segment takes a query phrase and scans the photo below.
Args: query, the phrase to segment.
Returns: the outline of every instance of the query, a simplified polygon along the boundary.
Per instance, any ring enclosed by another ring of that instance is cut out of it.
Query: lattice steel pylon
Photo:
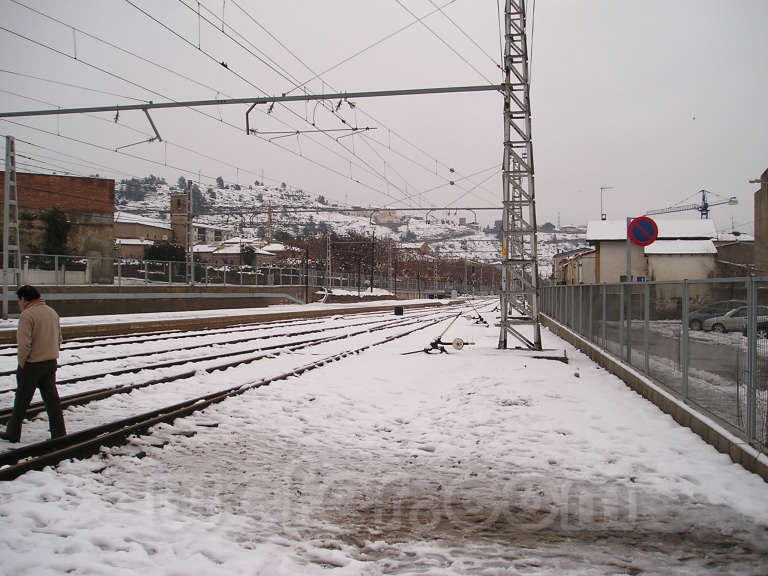
[[[502,283],[500,297],[501,322],[498,349],[507,348],[507,335],[511,334],[529,349],[541,350],[541,339],[539,321],[539,303],[533,149],[532,151],[529,64],[526,31],[525,0],[505,0],[504,97],[504,149],[503,158]],[[530,325],[533,330],[532,338],[525,337],[516,327]]]
[[[15,141],[14,137],[6,136],[6,144],[4,186],[4,206],[3,211],[4,215],[2,260],[3,274],[2,319],[8,319],[9,288],[11,283],[18,286],[21,276],[18,193],[16,176]]]

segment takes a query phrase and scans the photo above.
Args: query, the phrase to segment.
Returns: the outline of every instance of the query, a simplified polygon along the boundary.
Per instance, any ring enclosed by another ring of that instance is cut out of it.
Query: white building
[[[657,220],[658,240],[646,247],[629,243],[632,278],[642,277],[648,280],[661,280],[704,279],[712,276],[716,270],[717,252],[713,240],[718,237],[712,220]],[[625,220],[602,220],[588,222],[586,239],[595,249],[594,262],[596,283],[618,283],[626,273],[627,251],[627,226]]]

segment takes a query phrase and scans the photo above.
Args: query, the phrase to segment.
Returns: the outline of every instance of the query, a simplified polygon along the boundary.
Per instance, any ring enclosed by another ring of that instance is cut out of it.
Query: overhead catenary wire
[[[252,51],[241,42],[234,38],[224,30],[224,23],[223,19],[220,20],[222,25],[220,30],[211,20],[206,17],[201,18],[213,28],[234,42],[241,48],[264,64],[273,71],[295,85],[298,85],[298,80],[287,72],[280,66],[275,63],[274,65]],[[373,174],[386,183],[400,190],[394,183],[389,181],[387,177],[354,151],[329,135],[327,130],[318,129],[317,132],[331,138],[348,153],[359,160],[371,170]],[[332,106],[330,108],[323,103],[323,106],[343,124],[348,125],[348,121],[338,114],[338,106],[335,110]],[[311,122],[286,106],[282,106],[298,118],[316,127],[314,120]],[[246,37],[230,25],[226,26],[251,46],[254,45],[245,38]],[[188,9],[195,10],[183,0],[177,0]],[[205,8],[215,18],[219,19],[213,12]],[[128,3],[133,5],[130,0],[126,0]],[[270,57],[270,61],[274,62]],[[306,90],[303,91],[308,94]],[[266,93],[263,89],[262,92]]]
[[[431,5],[439,10],[444,17],[456,28],[460,31],[465,38],[466,38],[486,56],[499,69],[503,70],[503,66],[501,65],[481,46],[456,22],[451,18],[443,8],[438,6],[433,0],[429,0]]]
[[[137,102],[149,103],[149,100],[134,98],[123,94],[119,94],[71,83],[54,80],[50,78],[46,78],[11,70],[0,68],[0,73],[3,73],[54,84],[82,90],[105,95],[123,98]]]
[[[328,69],[318,73],[292,51],[278,38],[246,10],[233,0],[234,4],[256,25],[311,73],[314,74],[313,78],[295,87],[286,93],[289,94],[298,88],[301,88],[311,80],[320,79],[326,74],[340,65],[361,54],[388,39],[432,15],[437,11],[442,11],[456,0],[445,3],[441,6],[435,5],[436,9],[404,26],[344,60]],[[441,165],[445,168],[449,168],[445,163],[441,162],[435,157],[411,142],[399,133],[388,128],[384,123],[358,106],[357,110],[381,127],[387,129],[406,144],[412,147]],[[410,161],[411,157],[404,154],[398,154]],[[431,169],[419,165],[431,174]],[[329,84],[332,89],[337,90],[333,86]]]
[[[46,48],[58,54],[108,74],[119,79],[123,79],[121,77],[106,71],[97,66],[85,61],[82,56],[76,59],[72,56],[62,51],[17,33],[10,31],[12,34],[29,41],[41,47]],[[346,179],[348,178],[346,174],[340,171],[308,157],[305,155],[299,154],[287,147],[271,141],[272,145],[297,156],[302,158],[311,163]],[[222,120],[214,116],[203,111],[192,108],[191,109],[200,114],[236,129],[240,131],[241,127]],[[388,196],[387,193],[360,180],[349,177],[349,179],[362,186],[374,192]],[[173,100],[162,94],[131,81],[127,79],[123,80],[129,83],[168,100]],[[34,129],[34,128],[24,124],[16,123],[18,125]],[[0,29],[7,30],[5,27],[0,26]],[[258,175],[255,171],[250,173]],[[53,135],[58,134],[47,132]],[[136,156],[130,155],[137,158],[142,158]],[[263,140],[268,142],[268,140],[261,138]],[[192,173],[195,171],[188,171]]]
[[[81,56],[77,58],[53,47],[1,26],[0,29],[5,30],[14,35],[30,42],[85,65],[151,93],[173,102],[174,100],[158,92],[143,86],[126,78],[110,72],[85,60]],[[309,162],[346,178],[346,175],[340,171],[327,166],[302,154],[296,155],[303,158]],[[205,116],[226,124],[238,130],[242,129],[241,128],[205,112],[192,108],[196,112]],[[372,191],[389,196],[386,192],[364,183],[358,179],[350,178],[349,179],[367,188]],[[48,16],[40,11],[32,9],[34,12],[53,20],[64,26],[70,27],[72,26],[62,21]],[[281,149],[295,154],[290,148],[271,142],[271,144],[276,146]],[[89,34],[89,37],[96,39],[118,49],[115,45]],[[341,156],[324,146],[322,147],[340,157]],[[157,22],[153,17],[137,7],[141,11]],[[11,0],[27,8],[27,6],[20,3],[16,0]],[[279,121],[287,126],[286,122]],[[129,0],[125,1],[133,5]],[[183,39],[184,38],[174,32],[178,36]],[[269,141],[263,138],[261,139],[268,142]],[[359,167],[364,171],[366,169]],[[246,78],[244,81],[248,82]]]
[[[422,20],[419,22],[442,43],[457,56],[490,84],[494,83],[482,72],[445,40],[427,24]],[[403,4],[401,0],[394,0],[396,3],[413,17],[417,17],[412,10]]]
[[[194,44],[184,37],[171,27],[161,21],[145,10],[138,6],[131,0],[125,0],[126,3],[132,6],[140,12],[181,40],[190,46],[194,48]],[[264,89],[253,83],[240,73],[235,71],[231,66],[224,66],[227,70],[254,88],[266,95],[267,93]],[[358,157],[361,161],[365,163],[368,169],[370,174],[386,181],[384,177],[362,159]],[[213,55],[199,47],[196,49],[214,62],[221,64]],[[287,106],[282,106],[288,111],[298,117],[301,121],[309,122]],[[337,154],[329,148],[321,144],[314,139],[308,136],[307,138],[332,153]],[[390,196],[387,192],[380,191],[383,195]],[[207,23],[212,24],[207,18],[203,18]],[[338,141],[329,136],[328,137],[338,144]],[[303,157],[303,153],[300,151],[298,156]],[[289,126],[286,122],[281,122]],[[346,149],[342,144],[341,147]]]
[[[352,180],[359,184],[363,184],[361,180],[349,177],[348,177],[343,173],[336,169],[336,173]],[[366,185],[367,188],[377,192],[381,194],[387,195],[385,192],[369,185]],[[401,135],[397,133],[395,133],[401,140],[410,145],[414,145],[411,143]],[[319,162],[313,160],[312,162],[317,165],[321,166],[327,169],[329,167]],[[119,50],[126,51],[113,43],[107,43],[111,46]],[[93,35],[84,31],[80,31],[80,33],[87,34],[89,37],[98,38]],[[214,159],[211,157],[207,157],[217,161],[222,162],[223,165],[229,165],[229,164],[220,160]],[[153,64],[170,71],[167,67],[161,67],[163,66],[153,62]],[[396,172],[390,163],[387,167],[394,172]],[[373,174],[378,173],[379,177],[382,174],[377,170],[373,170]],[[140,87],[143,89],[145,89],[156,94],[159,94],[156,92],[154,92],[142,86]],[[286,147],[280,147],[286,149],[292,153],[296,153],[295,152]],[[299,153],[298,155],[305,159],[307,159],[304,154]],[[429,153],[428,153],[422,149],[419,150],[429,156]],[[82,61],[82,55],[78,56],[78,61]],[[63,25],[68,25],[59,20],[56,20]],[[149,61],[137,55],[133,54],[135,56],[141,58],[145,61]],[[180,148],[185,149],[189,151],[191,149],[180,146]],[[251,171],[252,174],[258,175],[258,172]],[[396,198],[391,196],[387,196],[397,200],[400,200]],[[193,153],[200,154],[199,152],[193,151]],[[392,183],[395,188],[397,188],[396,184]],[[234,125],[227,123],[230,126],[235,127]],[[206,157],[206,155],[201,154],[201,156]],[[384,176],[384,181],[386,181],[386,176]],[[213,89],[211,86],[207,88]],[[209,117],[214,118],[214,117],[209,115]],[[175,144],[174,144],[170,145],[179,146]],[[187,79],[194,80],[187,77]],[[101,119],[105,122],[107,120]],[[428,168],[422,167],[426,170]],[[274,142],[273,145],[277,145]],[[21,5],[23,4],[16,2]],[[125,126],[129,128],[131,127]]]

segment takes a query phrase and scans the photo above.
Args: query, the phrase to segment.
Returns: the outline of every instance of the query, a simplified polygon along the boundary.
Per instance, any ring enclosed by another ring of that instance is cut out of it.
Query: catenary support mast
[[[526,34],[525,0],[505,0],[504,105],[503,202],[502,233],[502,282],[500,298],[501,321],[498,349],[507,348],[507,337],[510,333],[529,349],[541,350],[539,319],[537,247],[534,183],[534,169],[532,143],[528,52]],[[524,325],[532,326],[532,338],[518,331]]]

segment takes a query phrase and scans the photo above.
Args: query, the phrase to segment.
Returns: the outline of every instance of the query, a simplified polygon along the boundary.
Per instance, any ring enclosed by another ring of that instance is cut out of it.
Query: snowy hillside
[[[285,231],[296,237],[308,234],[325,235],[329,229],[340,235],[354,233],[368,236],[374,231],[377,239],[391,239],[409,246],[418,246],[426,242],[440,258],[495,262],[501,258],[500,242],[496,233],[484,230],[477,224],[460,225],[458,215],[442,212],[401,214],[402,224],[385,226],[373,224],[373,210],[365,207],[344,206],[329,202],[321,196],[314,197],[305,191],[288,186],[272,187],[260,185],[251,185],[238,189],[232,187],[210,188],[200,192],[205,205],[196,207],[196,222],[223,227],[231,230],[233,235],[248,238],[265,238],[269,214],[271,209],[272,232]],[[116,195],[119,210],[169,221],[170,194],[177,189],[164,183],[145,189],[143,201],[128,200],[119,189]],[[540,275],[545,278],[551,277],[552,259],[556,253],[585,246],[585,233],[576,231],[569,232],[539,232],[538,258]],[[329,208],[337,208],[355,211],[335,212]]]

